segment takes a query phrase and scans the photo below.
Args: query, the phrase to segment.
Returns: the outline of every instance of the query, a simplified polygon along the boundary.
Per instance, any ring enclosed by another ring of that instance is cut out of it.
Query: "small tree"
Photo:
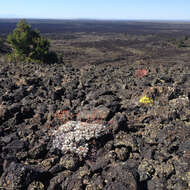
[[[39,31],[37,30],[32,30],[31,26],[23,19],[17,25],[16,29],[12,33],[8,35],[7,40],[10,45],[12,52],[9,56],[10,61],[16,61],[32,62],[49,63],[53,63],[58,61],[58,59],[56,53],[49,51],[50,45],[49,41],[40,35]]]

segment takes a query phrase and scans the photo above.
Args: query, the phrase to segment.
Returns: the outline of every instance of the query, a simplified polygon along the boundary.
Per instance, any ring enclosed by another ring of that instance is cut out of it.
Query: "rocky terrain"
[[[69,64],[62,65],[14,64],[1,63],[0,68],[0,176],[0,189],[26,189],[30,190],[39,189],[46,189],[51,190],[55,189],[76,190],[82,189],[89,190],[103,189],[108,190],[114,189],[127,190],[188,190],[190,186],[190,88],[190,73],[190,64],[174,62],[166,65],[160,64],[140,65],[132,63],[118,64],[87,65],[81,68],[77,68]],[[151,102],[145,101],[144,103],[140,101],[144,96]],[[138,69],[146,69],[146,73]],[[72,126],[67,122],[73,121]],[[69,146],[70,142],[74,146]],[[68,137],[69,142],[65,141]]]
[[[39,64],[7,63],[4,56],[0,56],[0,189],[5,190],[152,190],[190,190],[190,53],[189,24],[154,23],[79,21],[56,21],[48,21],[40,24],[38,20],[36,26],[47,36],[51,38],[52,49],[63,56],[63,63],[48,65]],[[8,34],[16,24],[9,23],[5,20],[0,23],[1,36],[5,39]],[[0,51],[3,55],[7,50]]]

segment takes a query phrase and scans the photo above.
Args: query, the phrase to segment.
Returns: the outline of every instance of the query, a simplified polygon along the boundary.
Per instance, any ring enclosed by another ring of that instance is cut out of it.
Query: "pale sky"
[[[133,19],[168,20],[190,20],[190,0],[33,0],[29,1],[25,0],[2,0],[0,8],[0,18],[41,18],[64,19],[78,19],[82,18],[97,19],[124,19],[128,20]]]

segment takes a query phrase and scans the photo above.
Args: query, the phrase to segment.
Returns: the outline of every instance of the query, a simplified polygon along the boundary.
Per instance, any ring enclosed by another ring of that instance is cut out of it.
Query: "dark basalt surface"
[[[190,186],[190,77],[186,74],[190,69],[188,64],[175,62],[163,64],[148,65],[148,72],[146,76],[140,78],[135,74],[139,66],[133,62],[115,65],[107,64],[86,66],[79,68],[69,65],[62,65],[14,64],[0,63],[0,189],[27,190],[41,189],[56,190],[97,190],[101,189],[114,190],[188,190]],[[78,120],[91,123],[95,122],[109,123],[111,127],[108,134],[88,142],[90,149],[85,158],[72,153],[63,154],[60,150],[52,149],[53,138],[52,131],[69,120]],[[140,98],[146,95],[154,100],[154,104],[145,104],[139,103]],[[99,115],[93,115],[93,110],[98,110]]]

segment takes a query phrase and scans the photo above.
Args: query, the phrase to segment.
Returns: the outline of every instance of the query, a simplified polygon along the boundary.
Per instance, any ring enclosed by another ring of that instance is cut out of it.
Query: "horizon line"
[[[14,19],[18,20],[22,19],[26,19],[31,20],[29,19],[38,20],[89,20],[106,21],[181,21],[190,22],[190,20],[188,19],[137,19],[139,18],[133,19],[124,19],[120,18],[122,19],[116,18],[45,18],[41,17],[43,18],[37,17],[39,18],[35,17],[0,17],[1,20],[5,19],[9,20]]]

